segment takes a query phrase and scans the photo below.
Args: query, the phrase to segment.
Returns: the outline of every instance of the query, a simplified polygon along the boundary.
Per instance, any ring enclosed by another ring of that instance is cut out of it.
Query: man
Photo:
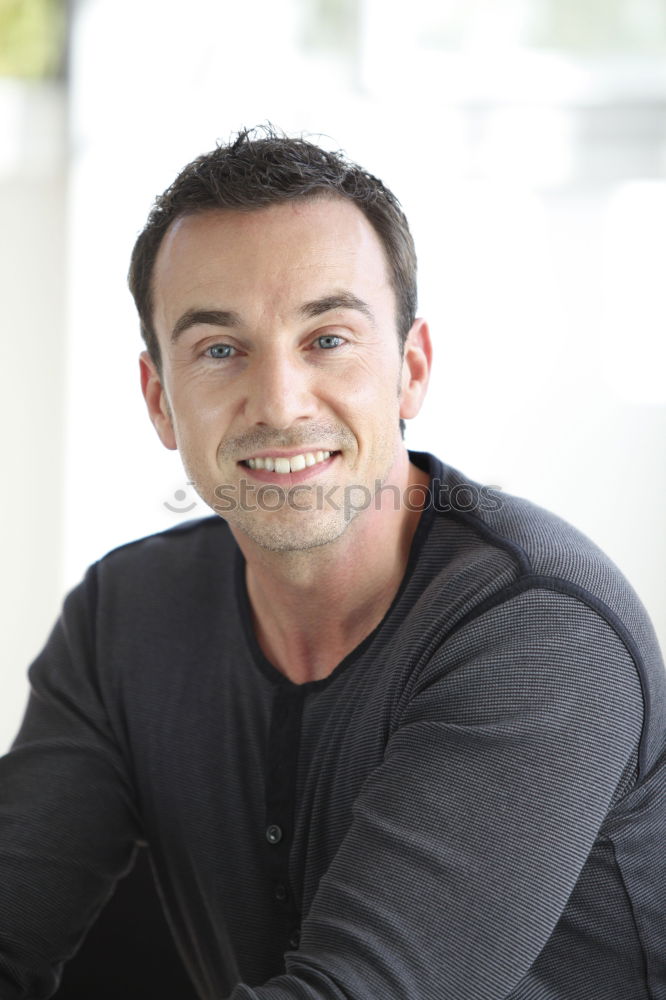
[[[3,763],[0,953],[2,997],[45,997],[55,988],[58,966],[71,955],[141,842],[148,844],[168,918],[200,996],[236,1000],[574,1000],[663,1000],[666,996],[665,726],[666,682],[653,631],[633,592],[608,560],[573,528],[522,500],[491,495],[430,456],[405,451],[399,423],[416,415],[425,394],[431,359],[429,328],[415,316],[415,256],[404,214],[381,182],[338,155],[269,132],[257,138],[247,133],[191,163],[158,201],[134,249],[130,279],[147,347],[141,358],[141,381],[150,417],[164,446],[179,450],[190,479],[217,515],[120,548],[91,568],[31,671],[33,695],[13,752]]]

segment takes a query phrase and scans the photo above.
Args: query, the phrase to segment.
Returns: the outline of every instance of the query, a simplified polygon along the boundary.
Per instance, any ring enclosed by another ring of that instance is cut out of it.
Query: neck
[[[246,582],[258,641],[268,659],[295,684],[324,678],[379,624],[389,608],[404,576],[412,541],[421,512],[387,502],[378,510],[369,508],[361,512],[336,541],[304,551],[274,552],[260,548],[239,532],[234,534],[246,560]],[[428,486],[428,475],[409,463],[406,451],[401,456],[392,478],[404,498],[407,487],[418,484]]]

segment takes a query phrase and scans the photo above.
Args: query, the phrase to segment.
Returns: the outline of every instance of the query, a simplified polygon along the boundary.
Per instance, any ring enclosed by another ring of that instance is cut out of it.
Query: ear
[[[142,392],[145,400],[150,418],[164,446],[171,450],[178,450],[169,406],[160,376],[152,359],[147,351],[143,351],[140,356],[140,372]]]
[[[417,318],[410,330],[405,343],[403,357],[401,377],[400,408],[399,414],[402,419],[409,419],[415,417],[419,412],[426,393],[432,361],[432,348],[428,326],[425,320]]]

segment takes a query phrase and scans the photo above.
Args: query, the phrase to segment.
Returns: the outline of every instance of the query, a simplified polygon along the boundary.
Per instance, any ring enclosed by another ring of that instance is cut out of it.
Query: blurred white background
[[[125,279],[131,247],[155,196],[186,162],[240,128],[269,120],[290,133],[308,133],[345,152],[384,180],[400,198],[412,225],[420,260],[420,313],[428,317],[435,336],[436,361],[429,403],[408,429],[409,446],[433,451],[471,477],[529,497],[575,523],[611,555],[642,597],[665,644],[666,344],[666,1],[662,0],[252,0],[242,4],[213,0],[76,0],[65,7],[56,0],[0,0],[0,204],[1,400],[3,441],[1,614],[4,644],[0,702],[0,750],[9,743],[18,726],[26,694],[25,670],[45,640],[66,590],[76,583],[89,563],[115,545],[208,512],[188,487],[176,455],[163,451],[145,415],[138,382],[139,331]],[[42,45],[59,51],[27,65],[6,55],[33,35],[42,16]]]

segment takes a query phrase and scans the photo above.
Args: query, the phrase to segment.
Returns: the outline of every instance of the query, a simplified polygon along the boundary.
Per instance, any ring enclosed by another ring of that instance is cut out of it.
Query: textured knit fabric
[[[411,456],[432,474],[437,501],[422,514],[402,585],[381,624],[324,680],[295,686],[264,658],[253,634],[240,552],[221,518],[204,519],[118,549],[97,563],[70,597],[44,651],[31,668],[32,696],[19,737],[0,767],[0,998],[47,998],[56,988],[59,967],[74,951],[141,843],[148,843],[168,919],[190,974],[204,1000],[666,1000],[666,681],[652,628],[635,594],[607,558],[575,529],[523,500],[484,492],[426,455]]]

